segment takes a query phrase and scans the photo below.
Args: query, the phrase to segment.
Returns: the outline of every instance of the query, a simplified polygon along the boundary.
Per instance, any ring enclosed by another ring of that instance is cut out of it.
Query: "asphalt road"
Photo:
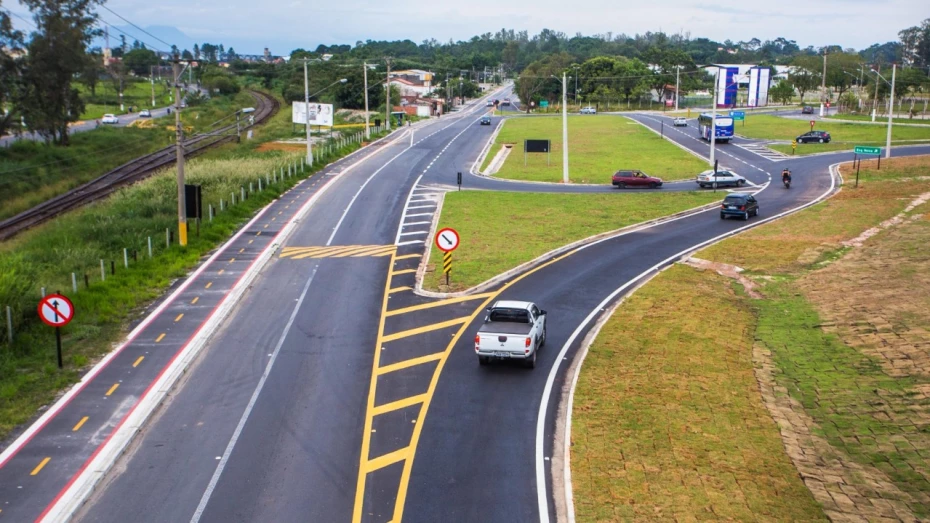
[[[699,243],[755,223],[720,219],[714,209],[592,245],[478,295],[436,301],[410,292],[441,192],[453,188],[456,171],[466,173],[494,128],[475,124],[485,105],[480,101],[460,112],[413,128],[413,143],[405,133],[364,159],[341,162],[308,180],[270,206],[230,247],[230,251],[208,267],[137,343],[121,352],[88,387],[92,394],[80,395],[21,451],[0,466],[0,520],[34,520],[108,435],[173,355],[221,297],[216,287],[234,283],[257,253],[310,197],[326,190],[254,282],[243,299],[76,518],[81,521],[400,521],[537,521],[554,512],[549,460],[552,456],[554,417],[565,369],[588,327],[582,321],[592,312],[623,295],[614,292]],[[478,366],[471,342],[485,306],[495,298],[531,299],[549,311],[548,342],[534,371],[511,365]],[[760,193],[762,219],[816,198],[831,186],[827,166],[852,155],[838,154],[777,161],[735,144],[718,146],[721,161],[761,187],[786,164],[796,173],[791,191],[771,184]],[[542,187],[466,175],[465,188],[533,190]],[[708,145],[695,139],[696,129],[682,129],[667,136],[704,155]],[[642,115],[635,117],[651,127],[662,128],[660,117]],[[55,456],[36,475],[29,472],[46,455]],[[551,185],[546,190],[579,190],[579,186]],[[93,409],[100,413],[85,424],[79,420]],[[906,149],[909,153],[930,152],[927,147]],[[190,325],[175,314],[189,314]],[[117,382],[116,397],[106,393]],[[541,404],[545,390],[555,391]],[[158,331],[170,336],[154,341]]]

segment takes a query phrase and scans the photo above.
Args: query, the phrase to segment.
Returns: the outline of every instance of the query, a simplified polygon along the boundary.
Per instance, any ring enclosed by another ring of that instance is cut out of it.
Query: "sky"
[[[487,32],[495,33],[503,28],[529,31],[531,36],[546,27],[570,35],[629,34],[661,31],[737,42],[755,37],[763,41],[783,37],[796,41],[801,46],[839,45],[860,50],[872,44],[898,40],[897,32],[930,17],[930,4],[925,0],[805,0],[696,2],[692,0],[637,1],[623,0],[576,0],[572,2],[544,0],[472,0],[468,2],[429,2],[409,0],[341,0],[334,2],[295,0],[162,0],[142,3],[137,0],[109,0],[105,6],[144,29],[154,26],[176,28],[180,33],[162,29],[150,31],[157,36],[174,35],[168,42],[185,49],[195,42],[222,43],[242,54],[260,54],[266,46],[276,55],[288,54],[295,48],[315,49],[318,44],[354,44],[358,41],[408,39],[417,43],[434,38],[442,42],[465,39]],[[129,27],[112,12],[100,8],[100,19],[114,26]],[[4,7],[29,19],[28,11],[12,0],[6,0]],[[143,41],[154,40],[134,28],[124,30]],[[22,20],[13,19],[21,28],[30,29]]]

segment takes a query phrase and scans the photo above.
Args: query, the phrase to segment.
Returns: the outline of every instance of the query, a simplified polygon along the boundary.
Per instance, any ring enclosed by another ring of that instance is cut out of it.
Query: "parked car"
[[[588,107],[585,107],[580,110],[580,114],[596,114],[597,112],[595,108],[590,106],[586,106]]]
[[[675,126],[687,126],[687,119],[684,117],[676,117],[673,122],[674,127]]]
[[[106,124],[117,124],[119,123],[119,119],[113,114],[104,114],[102,118],[101,119],[101,123]]]
[[[698,175],[696,181],[701,188],[708,187],[713,187],[715,182],[718,187],[723,186],[731,186],[740,187],[748,182],[745,178],[729,170],[718,170],[716,177],[713,170],[706,170]]]
[[[814,114],[814,108],[811,106],[804,106],[802,109],[802,114]]]
[[[479,329],[475,337],[475,349],[480,365],[486,365],[492,359],[509,359],[521,361],[529,368],[535,367],[538,349],[546,343],[546,327],[547,311],[539,309],[533,302],[501,300],[489,307],[485,322]]]
[[[491,118],[488,116],[483,116],[480,120],[480,125],[491,125]]]
[[[759,213],[759,205],[757,200],[751,194],[745,193],[734,193],[726,196],[721,205],[720,218],[724,219],[730,216],[735,216],[742,217],[745,221],[751,216],[757,216]]]
[[[831,137],[829,133],[825,131],[810,131],[799,136],[795,139],[799,143],[806,143],[810,142],[827,143],[831,142]]]
[[[637,170],[618,170],[612,177],[612,185],[618,188],[623,189],[629,187],[646,187],[653,189],[663,186],[663,181],[658,178],[649,176],[641,171]]]
[[[145,109],[141,111],[140,110],[139,117],[152,117],[152,115],[150,111],[146,109]]]

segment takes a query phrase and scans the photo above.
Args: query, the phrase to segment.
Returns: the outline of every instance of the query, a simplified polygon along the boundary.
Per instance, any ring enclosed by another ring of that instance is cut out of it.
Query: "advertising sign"
[[[738,76],[739,67],[729,67],[725,68],[721,67],[719,71],[717,90],[717,107],[735,107],[738,89],[737,75]]]
[[[767,100],[770,83],[770,69],[766,67],[754,67],[749,70],[750,75],[749,84],[748,99],[747,104],[751,107],[759,107],[767,105]]]
[[[310,125],[333,127],[333,104],[323,104],[311,102],[309,105]],[[296,124],[307,124],[307,110],[305,102],[292,102],[292,122]]]

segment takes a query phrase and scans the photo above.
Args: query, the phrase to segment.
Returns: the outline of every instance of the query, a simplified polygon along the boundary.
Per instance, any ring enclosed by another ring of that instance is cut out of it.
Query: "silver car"
[[[580,110],[580,114],[596,114],[597,112],[595,108],[590,106],[586,107],[585,107]]]
[[[698,174],[696,181],[700,188],[713,187],[716,182],[717,187],[729,186],[740,187],[748,183],[745,178],[729,170],[718,170],[715,177],[713,170],[708,170]]]

